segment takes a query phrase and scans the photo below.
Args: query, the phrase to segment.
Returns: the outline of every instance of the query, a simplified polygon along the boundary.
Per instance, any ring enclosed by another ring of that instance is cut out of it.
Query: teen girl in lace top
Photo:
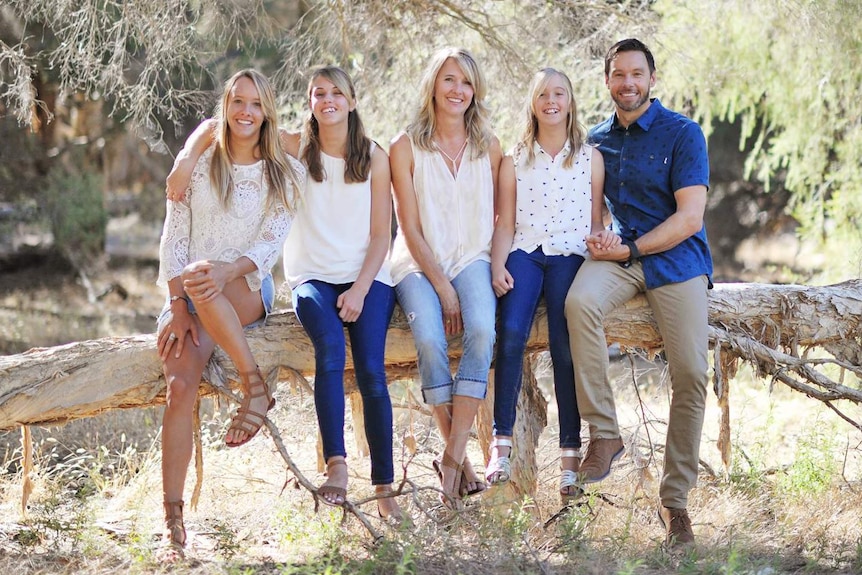
[[[169,296],[158,322],[158,348],[168,386],[162,430],[162,469],[166,522],[166,561],[182,557],[186,536],[182,517],[184,484],[192,450],[192,414],[203,370],[216,345],[225,350],[237,368],[244,397],[225,438],[228,446],[243,445],[257,433],[274,401],[245,339],[243,328],[262,320],[272,307],[274,293],[271,269],[287,236],[304,172],[303,167],[280,150],[274,93],[267,79],[255,70],[241,70],[227,81],[215,116],[214,142],[194,165],[191,182],[180,201],[169,201],[160,248],[159,284],[168,288]]]

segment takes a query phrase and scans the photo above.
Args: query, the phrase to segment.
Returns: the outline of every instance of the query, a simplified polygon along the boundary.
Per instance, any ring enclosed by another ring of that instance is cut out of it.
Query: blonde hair
[[[483,157],[490,149],[493,139],[493,133],[490,122],[490,112],[484,101],[487,93],[487,85],[481,70],[470,52],[462,48],[448,47],[437,51],[432,57],[423,75],[420,85],[420,102],[415,118],[407,128],[407,133],[419,148],[428,151],[436,151],[432,139],[436,124],[436,117],[434,96],[436,80],[440,70],[446,61],[450,58],[455,61],[472,86],[474,91],[472,100],[465,114],[465,126],[467,130],[467,138],[471,145],[471,159]]]
[[[226,209],[229,205],[234,186],[233,177],[233,159],[230,148],[231,133],[225,115],[230,99],[232,90],[241,77],[253,81],[258,93],[264,118],[261,126],[259,140],[259,152],[263,162],[268,185],[267,209],[272,209],[274,202],[279,201],[285,206],[289,213],[295,213],[301,190],[301,183],[282,149],[279,138],[276,102],[274,92],[268,79],[255,69],[244,69],[234,74],[225,84],[222,97],[216,109],[214,117],[218,121],[215,137],[215,147],[210,169],[210,178],[211,184],[222,206]]]
[[[576,103],[574,98],[572,85],[566,74],[553,68],[548,67],[540,70],[535,74],[531,82],[524,108],[524,116],[525,120],[524,129],[515,148],[515,159],[518,160],[522,154],[526,154],[526,166],[532,166],[535,160],[534,144],[538,136],[539,127],[538,123],[536,105],[538,98],[547,88],[553,78],[559,78],[562,82],[568,97],[568,112],[566,120],[566,130],[567,138],[570,144],[570,152],[563,162],[563,168],[569,168],[573,165],[574,159],[584,144],[585,132],[578,120]]]
[[[351,78],[342,68],[335,66],[322,66],[312,70],[308,85],[307,98],[311,98],[314,81],[321,77],[331,82],[347,99],[349,104],[353,107],[348,116],[348,132],[346,146],[344,151],[345,165],[344,181],[348,183],[366,182],[370,174],[371,160],[371,140],[367,137],[356,107],[356,99],[355,88]],[[301,157],[311,177],[317,182],[321,182],[326,178],[321,159],[321,147],[319,137],[319,125],[310,108],[302,129],[302,148]]]

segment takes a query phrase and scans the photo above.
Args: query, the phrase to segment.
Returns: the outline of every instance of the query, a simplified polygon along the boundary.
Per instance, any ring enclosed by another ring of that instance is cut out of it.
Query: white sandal
[[[578,480],[577,475],[577,470],[562,469],[560,483],[560,494],[563,505],[568,505],[583,495],[583,487]],[[579,449],[564,448],[561,452],[561,458],[567,457],[572,458],[578,458],[578,468],[583,457]],[[568,488],[575,487],[575,493],[569,493]]]
[[[495,450],[499,447],[510,447],[510,454],[506,456],[501,456],[497,454],[496,458],[492,458],[486,470],[486,479],[490,485],[497,485],[505,483],[509,481],[511,477],[511,464],[510,459],[513,443],[511,438],[495,437],[491,445],[491,449]]]

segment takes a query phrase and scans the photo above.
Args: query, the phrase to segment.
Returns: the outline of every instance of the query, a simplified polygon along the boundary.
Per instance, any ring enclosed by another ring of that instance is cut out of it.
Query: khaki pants
[[[590,436],[596,438],[620,438],[614,400],[608,374],[609,361],[603,321],[605,315],[640,292],[645,292],[662,336],[671,379],[671,399],[663,473],[660,489],[661,502],[665,507],[686,508],[688,493],[697,481],[699,450],[708,381],[707,277],[702,276],[683,282],[646,290],[642,266],[639,261],[626,269],[614,262],[587,260],[583,265],[568,292],[565,308],[573,359],[577,401],[581,417],[590,424]]]

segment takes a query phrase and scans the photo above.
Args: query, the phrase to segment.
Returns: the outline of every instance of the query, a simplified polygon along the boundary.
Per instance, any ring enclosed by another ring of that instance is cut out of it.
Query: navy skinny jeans
[[[546,255],[539,246],[531,254],[518,249],[509,254],[506,267],[514,280],[514,288],[498,300],[500,314],[497,335],[498,346],[495,364],[494,435],[512,436],[518,398],[521,389],[524,354],[538,304],[543,294],[546,304],[549,332],[549,345],[552,362],[555,393],[558,408],[561,448],[581,448],[580,430],[581,422],[576,401],[573,368],[566,318],[564,312],[566,295],[573,280],[584,260],[580,255]]]
[[[314,345],[316,367],[314,393],[316,411],[323,444],[324,457],[346,456],[344,437],[345,401],[344,390],[344,374],[346,355],[345,326],[349,334],[357,383],[363,402],[365,429],[370,451],[372,485],[385,485],[394,482],[392,423],[393,419],[391,402],[386,380],[384,355],[386,336],[395,303],[395,296],[393,288],[377,281],[373,282],[365,298],[363,310],[356,322],[344,323],[338,316],[337,297],[351,287],[353,283],[333,284],[312,279],[293,289],[294,307],[297,316]]]

